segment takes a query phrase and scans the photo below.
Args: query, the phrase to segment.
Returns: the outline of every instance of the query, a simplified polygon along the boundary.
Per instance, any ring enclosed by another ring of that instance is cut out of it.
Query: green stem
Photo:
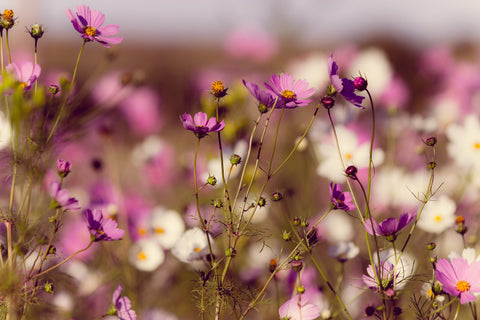
[[[58,114],[54,124],[46,141],[48,143],[52,137],[60,120],[63,113],[63,111],[66,105],[72,91],[77,72],[80,60],[80,58],[84,49],[87,40],[84,40],[82,44],[81,48],[77,57],[76,63],[75,65],[71,83],[69,85],[68,91],[61,106]]]

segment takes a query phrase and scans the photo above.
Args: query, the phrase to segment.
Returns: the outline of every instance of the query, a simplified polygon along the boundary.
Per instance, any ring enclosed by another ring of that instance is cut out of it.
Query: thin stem
[[[58,114],[54,124],[51,130],[46,142],[48,143],[52,137],[59,122],[62,115],[64,109],[66,105],[72,91],[77,72],[80,60],[80,58],[84,49],[87,40],[84,40],[80,49],[74,69],[71,82],[69,85],[68,91],[61,106]]]
[[[10,65],[12,63],[10,50],[9,45],[9,31],[10,30],[6,29],[6,47],[8,55],[8,60]]]
[[[372,112],[372,127],[371,138],[369,154],[369,163],[368,176],[367,197],[367,203],[369,203],[370,199],[371,183],[372,177],[373,153],[373,149],[375,134],[375,112],[373,100],[371,95],[368,89],[366,89],[367,94],[368,94],[371,106]],[[366,214],[370,214],[369,210],[368,212],[367,210]]]

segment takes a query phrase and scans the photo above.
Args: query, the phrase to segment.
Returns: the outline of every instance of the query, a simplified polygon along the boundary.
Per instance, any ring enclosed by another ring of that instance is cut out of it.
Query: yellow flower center
[[[224,92],[224,86],[222,81],[221,80],[217,80],[217,81],[212,82],[211,89],[214,94],[220,94]]]
[[[143,236],[146,235],[147,232],[146,229],[143,228],[139,228],[138,231],[139,234]]]
[[[164,233],[164,229],[160,227],[159,228],[155,228],[155,233],[159,234],[163,234]]]
[[[137,255],[137,259],[140,260],[145,260],[147,258],[146,254],[142,251],[140,251]]]
[[[282,92],[282,96],[287,99],[294,99],[296,98],[296,94],[293,91],[289,90],[283,90]]]
[[[106,234],[102,231],[104,230],[98,229],[97,228],[97,232],[101,235]]]
[[[12,20],[14,15],[14,11],[10,9],[7,10],[6,9],[2,15],[4,19],[10,21]]]
[[[352,154],[351,153],[347,153],[349,154],[346,154],[345,158],[346,156],[346,159],[350,160],[352,158]]]
[[[195,250],[193,251],[197,252],[201,252],[203,250],[201,248],[197,247],[193,249]]]
[[[474,143],[474,149],[479,150],[480,150],[480,143],[479,142],[475,142],[477,143]]]
[[[438,222],[439,222],[443,219],[442,216],[438,215],[435,217],[435,221]]]
[[[464,292],[470,290],[470,284],[467,282],[462,280],[458,282],[457,281],[456,287],[460,292]]]
[[[27,87],[27,83],[25,82],[21,82],[19,85],[22,89],[26,87]]]
[[[97,30],[91,26],[86,26],[84,30],[85,34],[87,34],[89,36],[96,36],[97,34]]]

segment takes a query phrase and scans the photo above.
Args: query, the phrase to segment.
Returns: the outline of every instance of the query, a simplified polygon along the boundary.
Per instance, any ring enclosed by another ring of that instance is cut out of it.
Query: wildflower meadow
[[[480,194],[480,50],[474,46],[441,46],[419,50],[402,60],[380,45],[349,45],[290,53],[277,60],[279,45],[268,33],[234,33],[225,42],[224,54],[235,63],[194,70],[171,88],[172,82],[150,85],[148,71],[127,70],[115,62],[129,38],[121,33],[129,25],[82,3],[65,11],[64,26],[78,43],[77,54],[64,57],[71,69],[55,68],[43,55],[45,38],[56,36],[56,31],[16,17],[15,8],[0,8],[0,173],[0,319],[144,319],[149,320],[272,319],[289,320],[366,319],[391,320],[478,319],[480,287],[479,205]],[[19,55],[10,36],[21,31],[33,50]],[[84,73],[85,62],[96,65]],[[182,100],[167,99],[169,95],[183,96]]]

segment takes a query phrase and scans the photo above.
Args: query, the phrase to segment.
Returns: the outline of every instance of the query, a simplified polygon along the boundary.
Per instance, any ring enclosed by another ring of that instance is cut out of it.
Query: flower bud
[[[214,199],[213,202],[212,201],[214,207],[217,208],[222,208],[223,206],[223,202],[219,199]]]
[[[296,226],[300,225],[300,219],[299,217],[295,217],[294,219],[293,217],[293,225]]]
[[[303,259],[298,259],[300,260],[296,260],[292,261],[291,266],[294,271],[299,272],[303,269]]]
[[[236,253],[237,253],[235,249],[233,248],[229,248],[225,250],[225,255],[228,257],[235,257]]]
[[[275,192],[271,195],[273,196],[271,197],[273,201],[279,201],[283,199],[283,195],[279,192]]]
[[[60,88],[56,85],[50,85],[48,88],[49,92],[53,95],[57,94],[59,92]]]
[[[436,244],[433,242],[429,243],[427,245],[427,250],[432,251],[436,248]]]
[[[436,162],[432,161],[427,163],[427,167],[430,169],[432,169],[436,168],[437,165]]]
[[[461,215],[460,215],[456,217],[455,222],[457,225],[462,224],[466,223],[465,222],[465,218]]]
[[[215,186],[217,184],[217,180],[215,176],[211,175],[209,175],[209,177],[207,179],[207,183],[212,186]]]
[[[282,238],[283,240],[288,242],[289,241],[291,240],[291,232],[286,231],[285,229],[282,233]]]
[[[437,141],[436,137],[431,137],[427,138],[424,142],[427,146],[434,147],[437,142]]]
[[[53,283],[51,283],[47,281],[44,286],[45,293],[46,292],[52,294],[54,293]]]
[[[296,290],[298,294],[303,294],[305,291],[305,287],[303,286],[298,286]]]
[[[262,197],[260,197],[260,199],[258,201],[258,206],[263,207],[266,205],[266,199]]]
[[[278,265],[277,266],[277,262],[276,259],[271,259],[269,265],[269,270],[270,272],[274,272],[276,269]]]
[[[462,235],[463,235],[467,232],[468,228],[463,224],[458,224],[456,228],[456,232]]]
[[[400,307],[394,307],[393,310],[393,314],[394,316],[398,316],[402,314],[403,311],[402,310]]]
[[[330,86],[329,84],[326,90],[326,94],[329,96],[334,96],[337,92],[334,86],[330,84]]]
[[[8,29],[12,28],[15,23],[14,12],[13,10],[7,9],[8,10],[4,10],[3,14],[0,14],[0,30],[3,29]]]
[[[258,111],[262,114],[266,113],[268,111],[268,107],[263,104],[259,104],[258,107]]]
[[[57,168],[57,172],[58,174],[61,178],[65,178],[71,171],[71,163],[62,159],[58,159],[56,163]]]
[[[353,82],[354,84],[355,89],[359,91],[363,91],[366,90],[368,84],[366,79],[360,76],[358,77],[356,77]]]
[[[365,308],[365,314],[368,318],[369,317],[375,314],[376,309],[375,308],[375,307],[370,305]]]
[[[346,168],[345,172],[347,176],[348,177],[355,180],[357,179],[357,173],[358,171],[356,167],[352,165]]]
[[[43,36],[44,32],[42,25],[38,24],[35,24],[31,25],[30,29],[27,29],[32,38],[33,38],[36,40],[37,40]]]
[[[334,106],[335,102],[334,98],[331,96],[326,96],[321,99],[321,103],[326,109],[330,109]]]
[[[233,154],[230,158],[230,163],[233,165],[237,165],[241,163],[241,157],[239,155],[235,154]]]

